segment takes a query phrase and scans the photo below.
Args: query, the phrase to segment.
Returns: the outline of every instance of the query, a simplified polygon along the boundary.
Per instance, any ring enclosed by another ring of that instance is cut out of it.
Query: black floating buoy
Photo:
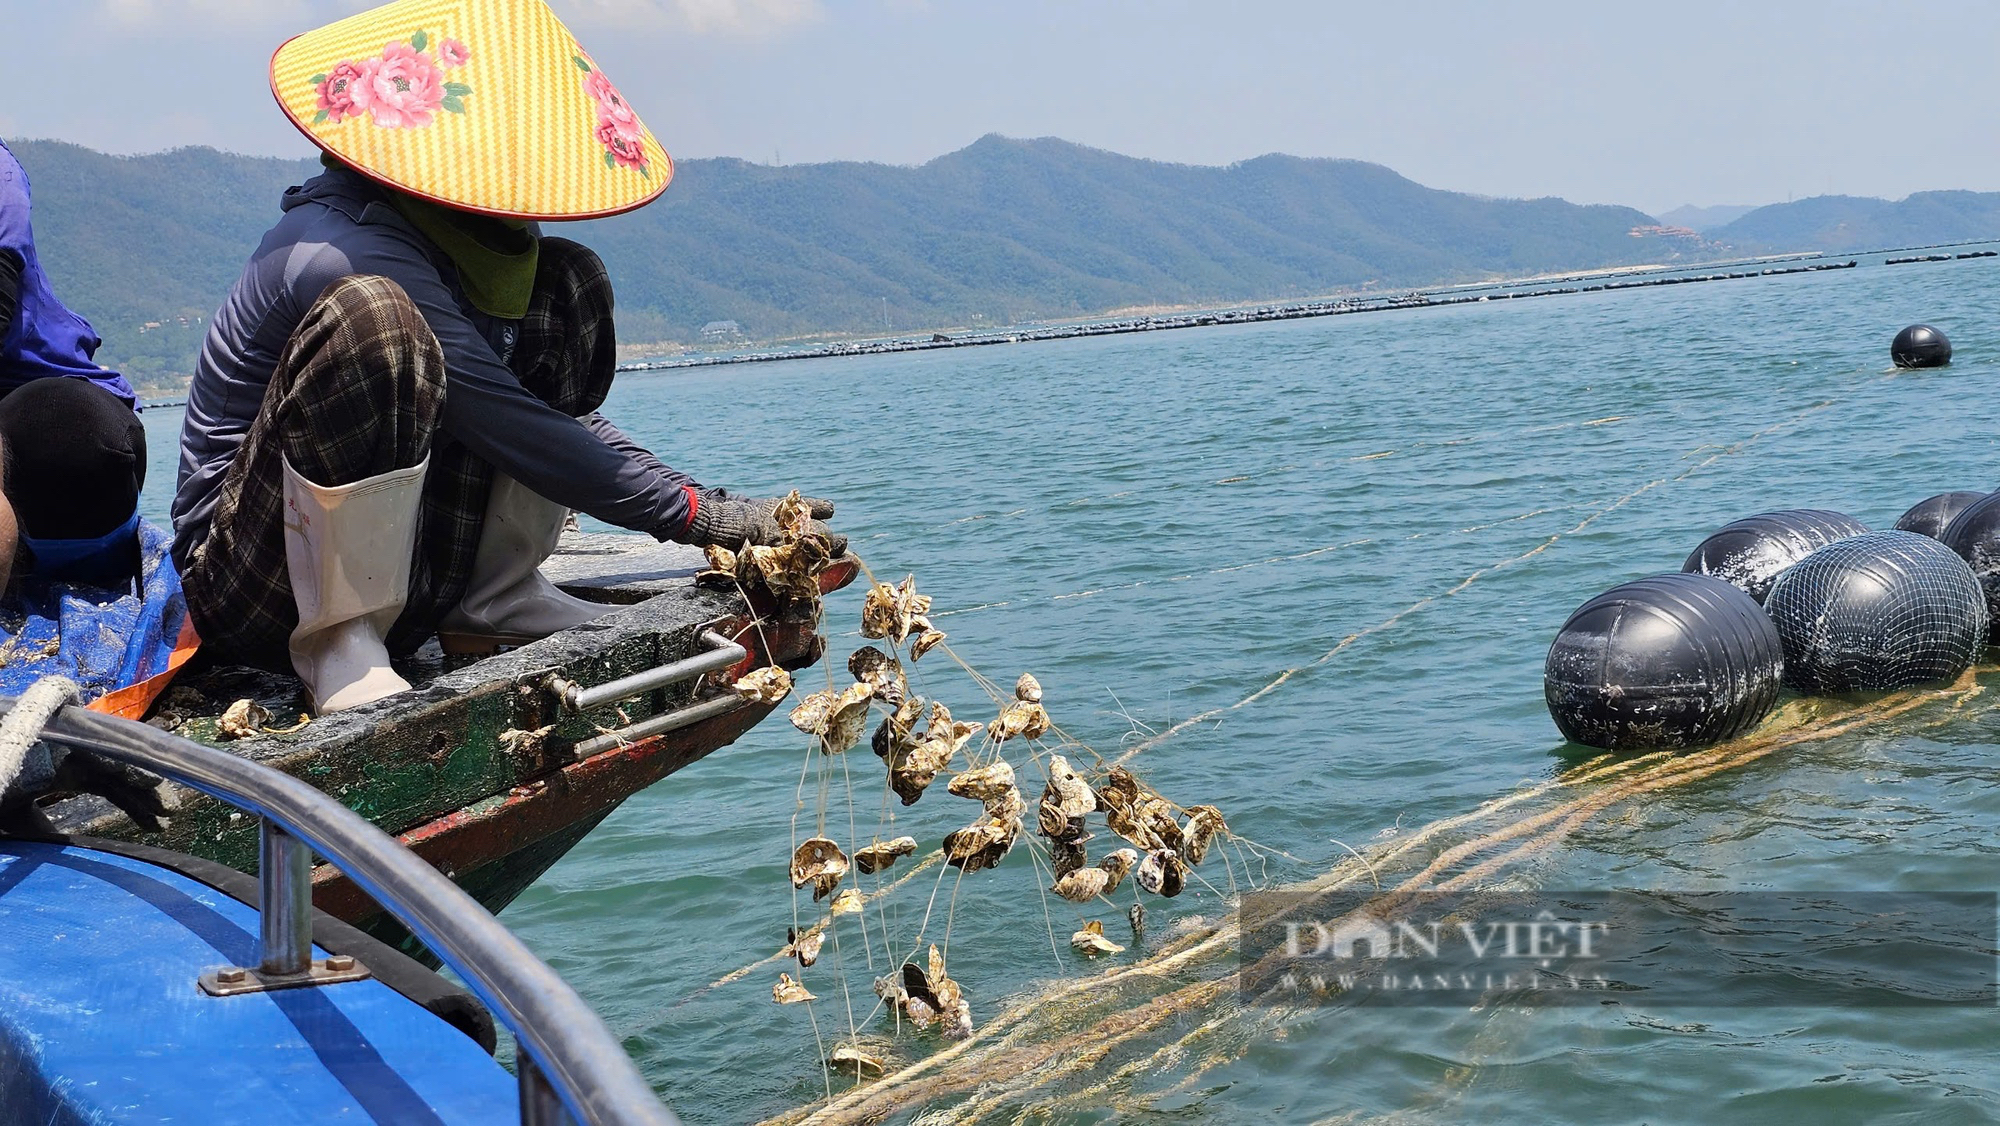
[[[1557,727],[1573,742],[1608,750],[1672,749],[1702,746],[1738,736],[1759,722],[1775,703],[1780,688],[1782,645],[1773,622],[1747,593],[1717,577],[1685,573],[1656,576],[1618,586],[1588,601],[1568,618],[1553,642],[1545,664],[1545,699]]]
[[[1993,493],[1973,503],[1958,514],[1939,536],[1941,542],[1969,564],[1985,593],[1989,620],[2000,620],[2000,493]]]
[[[1814,551],[1837,540],[1869,531],[1866,526],[1848,515],[1826,510],[1796,509],[1762,513],[1731,522],[1704,540],[1685,561],[1682,572],[1712,575],[1731,583],[1762,603],[1779,574]]]
[[[1913,532],[1940,540],[1944,531],[1958,514],[1988,494],[1976,491],[1952,491],[1934,495],[1912,506],[1894,524],[1895,529]]]
[[[1820,549],[1785,572],[1775,583],[1765,604],[1784,645],[1783,680],[1788,688],[1809,695],[1891,690],[1955,678],[1974,662],[1984,642],[1988,620],[1986,599],[1970,566],[1943,543],[1910,531],[1887,530],[1850,538]]]
[[[1923,368],[1943,366],[1950,362],[1952,354],[1951,344],[1943,332],[1932,325],[1918,324],[1907,327],[1899,332],[1892,343],[1892,361],[1899,368]]]

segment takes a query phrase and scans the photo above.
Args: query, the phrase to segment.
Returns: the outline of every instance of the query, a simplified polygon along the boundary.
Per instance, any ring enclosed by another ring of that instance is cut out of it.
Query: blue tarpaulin
[[[87,703],[144,683],[171,671],[193,649],[180,578],[170,556],[171,534],[143,520],[139,525],[142,582],[120,590],[20,576],[0,602],[0,693],[15,695],[43,676],[67,676],[79,684]]]

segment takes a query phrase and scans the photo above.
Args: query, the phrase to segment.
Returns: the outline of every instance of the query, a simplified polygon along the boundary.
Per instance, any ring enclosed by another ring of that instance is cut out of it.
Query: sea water
[[[1542,706],[1541,663],[1554,632],[1577,604],[1618,582],[1678,568],[1695,543],[1730,519],[1786,506],[1840,509],[1878,528],[1932,492],[2000,487],[2000,259],[1884,267],[1878,254],[1854,270],[1065,342],[627,375],[605,409],[631,433],[702,481],[763,494],[794,486],[839,502],[838,525],[880,577],[915,573],[959,656],[1004,685],[1032,670],[1066,731],[1108,755],[1202,715],[1130,763],[1175,801],[1219,804],[1237,833],[1287,854],[1236,867],[1237,883],[1309,877],[1361,848],[1553,775],[1573,761]],[[1054,1112],[1052,1119],[1193,1121],[1313,1120],[1763,1122],[2000,1120],[1991,1009],[1649,1008],[1624,1004],[1561,1009],[1330,1009],[1248,1042],[1182,1084],[1172,1054],[1127,1089]],[[684,1120],[714,1124],[763,1118],[824,1094],[819,1055],[855,1022],[886,1035],[866,984],[909,951],[935,886],[940,919],[954,881],[917,883],[805,975],[818,1004],[774,1006],[775,965],[710,990],[708,984],[777,950],[793,917],[787,853],[823,816],[806,743],[778,714],[738,742],[631,799],[502,915],[601,1013]],[[1807,743],[1640,804],[1615,807],[1514,878],[1544,889],[1992,890],[2000,810],[2000,730],[1971,708],[1960,721],[1929,714]],[[1065,941],[1089,917],[1126,942],[1122,909],[1045,899],[1023,849],[957,885],[950,963],[982,1021],[1043,981],[1095,971]],[[837,839],[915,834],[926,850],[974,809],[942,788],[911,809],[882,800],[880,761],[857,748],[832,773],[823,818]],[[1886,353],[1895,330],[1921,319],[1950,333],[1958,359],[1942,371],[1891,372]],[[1109,963],[1144,956],[1183,917],[1227,912],[1217,892],[1196,886],[1174,901],[1149,898],[1149,939]],[[919,665],[920,688],[978,719],[983,696],[937,654]],[[859,586],[827,602],[833,661],[857,646]],[[156,507],[165,507],[175,418],[150,419]],[[903,1058],[933,1050],[935,1039],[903,1033]]]

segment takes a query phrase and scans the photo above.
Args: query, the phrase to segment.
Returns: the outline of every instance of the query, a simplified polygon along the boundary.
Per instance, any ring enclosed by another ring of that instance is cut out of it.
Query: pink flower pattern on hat
[[[470,58],[470,50],[460,41],[446,38],[436,44],[436,57],[427,51],[433,40],[424,30],[417,30],[408,41],[392,41],[385,45],[381,54],[358,62],[343,59],[330,71],[310,79],[317,87],[317,110],[312,124],[330,121],[336,124],[365,114],[374,126],[384,128],[422,128],[433,124],[436,112],[465,113],[464,98],[472,93],[471,86],[445,80],[445,68],[463,66]]]
[[[626,167],[636,170],[644,177],[650,178],[650,166],[646,154],[643,128],[635,114],[603,72],[584,54],[573,57],[577,66],[586,73],[585,88],[596,106],[596,137],[604,146],[605,167]]]

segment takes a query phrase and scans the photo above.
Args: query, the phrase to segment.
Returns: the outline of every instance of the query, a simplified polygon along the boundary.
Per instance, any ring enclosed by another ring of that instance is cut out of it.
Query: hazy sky
[[[1791,2],[1416,3],[1412,2],[1121,3],[1059,0],[551,0],[677,158],[725,155],[789,163],[842,159],[919,163],[991,133],[1064,138],[1146,158],[1219,165],[1272,151],[1376,160],[1426,185],[1499,196],[1553,196],[1663,210],[1681,203],[1760,203],[1831,192],[1895,197],[1935,187],[2000,190],[2000,4]],[[269,53],[286,36],[371,5],[353,0],[0,0],[0,137],[58,137],[121,153],[199,144],[258,154],[307,155],[311,150],[274,109],[264,77]]]

